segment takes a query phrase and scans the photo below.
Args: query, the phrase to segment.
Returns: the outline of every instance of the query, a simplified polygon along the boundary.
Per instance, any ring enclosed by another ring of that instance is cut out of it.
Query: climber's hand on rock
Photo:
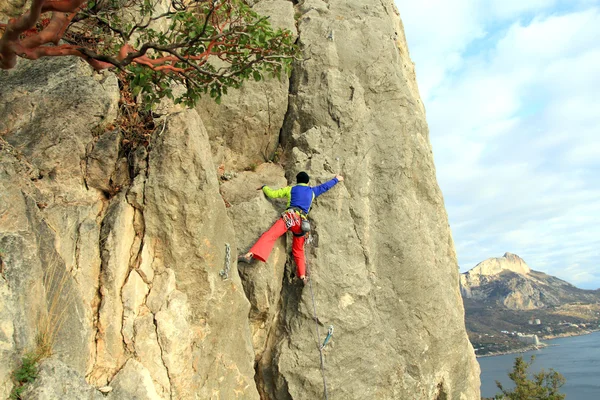
[[[344,177],[340,175],[336,175],[335,177],[337,178],[339,182],[344,181]]]

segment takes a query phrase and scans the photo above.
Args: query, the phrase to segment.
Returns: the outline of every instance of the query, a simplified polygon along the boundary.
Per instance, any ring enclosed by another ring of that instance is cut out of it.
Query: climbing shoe
[[[238,263],[242,262],[243,263],[248,263],[248,264],[252,262],[253,258],[251,255],[242,255],[238,257]]]

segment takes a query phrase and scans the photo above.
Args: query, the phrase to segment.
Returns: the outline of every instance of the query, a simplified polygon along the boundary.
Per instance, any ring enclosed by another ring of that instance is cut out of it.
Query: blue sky
[[[508,251],[519,255],[534,269],[557,276],[583,288],[600,289],[600,0],[395,0],[402,18],[422,98],[425,104],[439,183],[443,191],[460,265],[463,273],[488,257],[499,257]]]

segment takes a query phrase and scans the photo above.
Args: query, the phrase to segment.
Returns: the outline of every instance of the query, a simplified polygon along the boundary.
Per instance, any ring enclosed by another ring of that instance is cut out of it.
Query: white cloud
[[[536,17],[526,25],[519,22],[512,25],[504,37],[498,43],[496,50],[499,58],[506,58],[514,60],[514,56],[523,57],[526,61],[539,66],[548,61],[555,61],[559,57],[568,57],[583,53],[595,47],[598,37],[592,34],[597,31],[598,14],[595,9],[563,15],[555,15],[548,17]]]
[[[444,194],[461,267],[464,271],[486,258],[501,255],[507,250],[522,255],[531,267],[589,287],[600,287],[600,274],[595,272],[600,261],[600,181],[600,95],[600,10],[590,1],[493,1],[482,7],[482,2],[459,1],[423,3],[397,0],[406,30],[412,57],[416,62],[417,76],[427,110],[439,182]]]
[[[460,68],[463,59],[462,54],[469,42],[484,35],[483,25],[477,16],[479,8],[477,0],[456,0],[451,2],[442,0],[424,0],[419,2],[411,1],[397,1],[407,36],[410,35],[409,41],[412,60],[418,62],[417,69],[420,77],[419,84],[422,97],[427,100],[430,90],[442,82],[450,71]],[[419,60],[428,60],[423,63]]]
[[[539,11],[554,7],[558,2],[557,0],[492,0],[490,3],[491,14],[495,17],[499,18],[508,19],[517,17],[526,13],[535,12],[539,12]]]

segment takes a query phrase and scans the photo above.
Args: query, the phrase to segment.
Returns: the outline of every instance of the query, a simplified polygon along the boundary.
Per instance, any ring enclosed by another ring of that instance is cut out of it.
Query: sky
[[[412,60],[415,64],[418,84],[426,109],[438,180],[444,196],[461,271],[465,272],[483,260],[510,252],[521,256],[532,269],[554,275],[584,289],[600,289],[600,0],[395,0],[403,22]]]

